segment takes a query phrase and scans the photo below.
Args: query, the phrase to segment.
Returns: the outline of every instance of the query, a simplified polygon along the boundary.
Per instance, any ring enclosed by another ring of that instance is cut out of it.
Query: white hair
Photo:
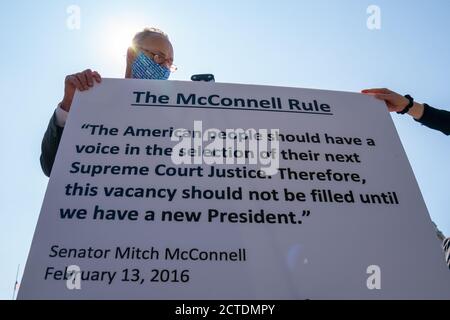
[[[162,36],[168,40],[170,40],[169,39],[168,35],[161,30],[160,29],[151,27],[152,28],[146,28],[142,31],[137,33],[134,37],[132,41],[132,45],[134,49],[135,48],[139,46],[146,37],[153,35],[158,35]]]

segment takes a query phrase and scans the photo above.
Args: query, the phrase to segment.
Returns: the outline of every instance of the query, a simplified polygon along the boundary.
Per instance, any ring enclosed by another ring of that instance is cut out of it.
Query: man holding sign
[[[44,138],[41,162],[45,173],[55,172],[49,182],[19,294],[20,299],[312,299],[389,299],[450,298],[450,277],[435,237],[433,226],[392,121],[379,101],[361,94],[320,90],[229,84],[206,85],[192,82],[150,80],[166,80],[173,69],[173,49],[165,34],[152,30],[146,30],[136,36],[128,52],[126,77],[132,80],[102,79],[98,73],[89,70],[66,78],[65,96],[54,115]],[[254,157],[263,160],[277,159],[275,169],[267,173],[259,162],[251,162]],[[70,120],[65,126],[64,118],[72,108]],[[59,146],[63,126],[66,132]],[[58,161],[53,164],[58,147]]]
[[[175,71],[176,67],[173,64],[174,54],[172,45],[169,40],[168,36],[160,30],[154,28],[150,28],[136,34],[133,40],[133,45],[128,49],[127,56],[127,64],[125,78],[149,79],[158,80],[168,80],[171,71]],[[42,142],[42,153],[40,159],[42,169],[46,176],[50,176],[51,171],[67,116],[70,110],[76,89],[82,92],[91,89],[95,82],[100,83],[102,78],[98,72],[89,69],[79,73],[67,76],[65,82],[64,98],[55,111],[50,121]]]

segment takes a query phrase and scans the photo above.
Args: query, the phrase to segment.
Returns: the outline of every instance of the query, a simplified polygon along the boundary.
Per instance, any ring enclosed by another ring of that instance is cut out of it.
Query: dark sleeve
[[[450,112],[445,110],[436,109],[424,103],[424,111],[423,116],[418,120],[414,120],[428,127],[442,132],[446,135],[450,135]]]
[[[64,128],[57,126],[56,121],[56,117],[55,112],[49,122],[48,126],[43,138],[41,146],[41,154],[40,159],[41,167],[45,175],[49,177],[51,172],[58,148]]]

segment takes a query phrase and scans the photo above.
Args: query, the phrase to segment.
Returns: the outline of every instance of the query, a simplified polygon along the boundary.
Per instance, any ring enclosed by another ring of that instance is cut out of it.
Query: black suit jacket
[[[445,110],[436,109],[424,103],[424,111],[423,115],[420,119],[416,121],[430,128],[440,131],[446,135],[450,135],[450,112]]]
[[[41,167],[45,175],[48,177],[50,176],[53,165],[56,155],[61,138],[64,128],[58,126],[56,122],[56,114],[54,113],[50,120],[46,131],[43,138],[41,146],[41,154],[40,159]]]

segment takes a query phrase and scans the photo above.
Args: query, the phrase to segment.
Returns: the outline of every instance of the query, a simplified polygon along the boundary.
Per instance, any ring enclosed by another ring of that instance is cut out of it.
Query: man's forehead
[[[172,52],[173,50],[172,46],[170,42],[167,38],[162,35],[156,33],[150,35],[146,37],[142,40],[142,45],[154,48],[157,48],[161,50],[168,51]]]

